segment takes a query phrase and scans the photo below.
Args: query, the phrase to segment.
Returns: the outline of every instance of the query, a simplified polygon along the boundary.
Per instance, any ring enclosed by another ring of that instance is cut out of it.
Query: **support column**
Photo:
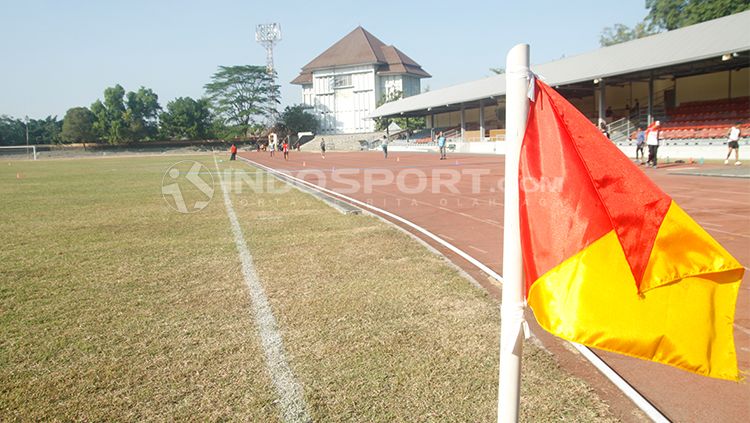
[[[729,70],[728,73],[728,99],[730,99],[731,101],[732,95],[732,70]]]
[[[480,141],[484,141],[484,135],[485,131],[484,122],[484,105],[483,100],[479,100],[479,114],[480,136]]]
[[[599,79],[599,86],[598,111],[598,121],[597,125],[600,125],[602,121],[606,122],[606,90],[605,83],[604,79]]]
[[[654,82],[653,74],[650,74],[648,82],[648,93],[647,116],[647,124],[650,125],[654,120],[653,114],[654,98],[654,90],[653,86]]]
[[[431,120],[432,124],[431,127],[430,136],[431,140],[434,140],[435,134],[436,123],[435,118],[435,114],[431,114]]]
[[[465,135],[465,107],[463,103],[461,106],[460,116],[461,122],[461,141],[464,141]]]

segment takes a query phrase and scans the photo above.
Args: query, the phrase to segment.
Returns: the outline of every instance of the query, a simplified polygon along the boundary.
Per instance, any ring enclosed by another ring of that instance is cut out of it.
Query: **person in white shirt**
[[[646,142],[649,151],[649,155],[647,165],[655,168],[657,165],[657,153],[659,145],[659,141],[660,121],[657,120],[651,125],[647,128],[646,133]]]
[[[734,150],[735,154],[735,165],[739,166],[741,163],[739,160],[739,140],[741,132],[739,128],[739,123],[734,126],[732,126],[728,133],[728,153],[724,163],[729,165],[729,159],[733,150]]]

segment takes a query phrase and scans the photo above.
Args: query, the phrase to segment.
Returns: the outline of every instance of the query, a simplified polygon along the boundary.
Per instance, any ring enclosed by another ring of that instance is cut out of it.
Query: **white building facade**
[[[421,90],[421,78],[431,77],[418,64],[393,46],[387,46],[360,26],[305,66],[300,74],[292,83],[302,85],[302,101],[320,119],[320,133],[336,134],[365,133],[375,131],[375,122],[368,117],[376,108],[379,101],[399,91],[404,97],[419,94]]]

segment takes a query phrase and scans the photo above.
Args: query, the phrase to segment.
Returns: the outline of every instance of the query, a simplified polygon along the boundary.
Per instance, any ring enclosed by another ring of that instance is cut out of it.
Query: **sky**
[[[413,1],[296,1],[272,0],[264,2],[247,0],[180,1],[166,0],[141,1],[75,0],[60,1],[24,0],[0,0],[0,116],[41,118],[51,115],[61,119],[68,108],[89,105],[103,97],[104,89],[119,83],[129,92],[143,86],[155,91],[162,107],[177,97],[199,98],[204,95],[204,86],[220,65],[266,65],[265,49],[254,40],[255,25],[275,22],[281,25],[282,39],[274,50],[275,67],[278,73],[283,106],[301,103],[301,87],[289,83],[308,62],[360,25],[388,45],[394,45],[421,65],[433,77],[422,81],[422,88],[437,89],[490,76],[490,68],[503,67],[507,51],[517,43],[530,43],[532,64],[539,64],[599,48],[599,37],[603,28],[619,22],[631,26],[646,17],[645,0],[552,1],[544,0],[513,2],[498,0],[476,0],[469,2]]]

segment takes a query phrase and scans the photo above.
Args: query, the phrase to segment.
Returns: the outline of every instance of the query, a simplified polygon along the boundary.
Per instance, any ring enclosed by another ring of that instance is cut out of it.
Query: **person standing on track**
[[[285,160],[288,160],[289,152],[289,145],[287,141],[285,140],[282,145],[283,155]]]
[[[739,160],[739,142],[741,131],[739,128],[739,121],[736,125],[732,126],[728,133],[728,153],[726,158],[723,164],[729,164],[729,159],[733,149],[735,153],[735,165],[738,166],[742,164]]]
[[[439,131],[437,135],[437,143],[439,148],[440,154],[440,160],[442,160],[447,159],[446,150],[446,139],[442,131]]]
[[[643,165],[644,163],[644,156],[645,133],[642,128],[643,127],[638,126],[636,134],[636,161]]]
[[[278,137],[275,133],[271,132],[268,136],[269,142],[270,157],[274,157],[274,154],[278,146]]]
[[[659,141],[660,121],[657,120],[647,128],[646,133],[646,143],[649,149],[648,166],[656,168],[657,166],[657,154],[659,145]]]
[[[237,148],[235,144],[232,144],[230,148],[230,161],[232,161],[236,160]]]
[[[382,149],[384,154],[384,158],[387,159],[388,155],[388,139],[386,135],[383,135],[381,146]]]
[[[320,146],[321,154],[322,158],[325,159],[325,157],[326,147],[324,138],[321,138]]]

